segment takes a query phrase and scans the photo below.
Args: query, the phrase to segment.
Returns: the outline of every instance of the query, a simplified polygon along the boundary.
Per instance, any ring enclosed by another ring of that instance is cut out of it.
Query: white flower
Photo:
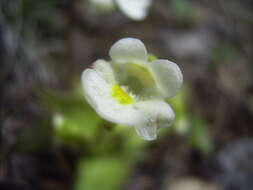
[[[112,61],[98,60],[94,63],[94,69],[86,69],[82,74],[82,81],[85,97],[89,103],[96,111],[100,116],[109,121],[127,126],[133,126],[137,132],[138,136],[146,140],[152,140],[156,139],[156,129],[162,127],[169,127],[174,118],[174,113],[170,106],[164,101],[164,99],[175,95],[181,86],[183,79],[182,74],[177,64],[163,59],[159,59],[149,63],[146,49],[144,45],[140,40],[132,38],[123,38],[115,43],[111,48],[109,53]]]
[[[149,7],[151,6],[152,0],[116,0],[116,3],[121,11],[130,18],[134,20],[141,20],[145,19],[148,13]]]
[[[116,4],[119,9],[127,16],[131,19],[138,21],[145,19],[147,15],[152,2],[152,0],[89,0],[90,5],[96,10],[100,12],[106,12],[114,10]]]

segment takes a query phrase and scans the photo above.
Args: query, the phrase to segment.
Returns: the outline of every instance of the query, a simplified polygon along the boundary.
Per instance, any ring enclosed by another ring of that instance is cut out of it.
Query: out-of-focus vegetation
[[[117,7],[110,9],[99,9],[95,11],[88,0],[46,0],[42,1],[30,0],[1,0],[0,5],[0,128],[1,132],[0,181],[0,189],[87,190],[107,190],[129,189],[133,190],[164,189],[184,190],[186,184],[187,188],[218,189],[229,190],[233,189],[252,190],[252,161],[253,85],[252,47],[253,17],[253,3],[249,0],[214,1],[200,0],[153,0],[148,16],[143,22],[132,21],[120,12]],[[168,100],[176,115],[174,124],[169,129],[160,129],[157,141],[147,142],[139,139],[131,128],[116,125],[102,120],[85,101],[80,84],[80,73],[99,58],[106,58],[109,48],[114,42],[123,37],[133,37],[140,38],[154,54],[149,56],[150,61],[157,57],[169,59],[179,64],[184,76],[184,85],[179,94]]]
[[[131,165],[138,156],[142,155],[146,142],[138,138],[130,127],[120,126],[104,121],[100,118],[98,116],[85,101],[81,93],[72,94],[72,96],[64,97],[60,95],[56,96],[45,92],[42,96],[51,108],[53,113],[52,116],[52,121],[54,129],[54,136],[56,143],[61,143],[72,149],[77,149],[81,154],[80,159],[78,162],[77,179],[75,187],[77,190],[86,189],[95,189],[100,190],[119,189],[129,174]],[[78,92],[80,90],[73,90]]]

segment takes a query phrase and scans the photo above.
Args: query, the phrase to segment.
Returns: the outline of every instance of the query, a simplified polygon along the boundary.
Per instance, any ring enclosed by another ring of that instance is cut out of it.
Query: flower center
[[[138,79],[142,86],[143,88],[148,87],[154,84],[155,82],[151,74],[148,70],[148,69],[140,65],[132,63],[127,63],[125,68],[127,73],[128,73],[129,79],[134,78],[136,85],[136,83]]]
[[[122,104],[123,105],[128,105],[133,103],[133,98],[127,94],[128,93],[123,90],[125,89],[123,89],[118,85],[113,85],[111,91],[112,97],[118,101],[118,103]]]

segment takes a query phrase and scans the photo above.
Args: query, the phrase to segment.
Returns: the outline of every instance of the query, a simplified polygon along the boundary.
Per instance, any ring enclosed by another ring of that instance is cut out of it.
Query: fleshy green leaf
[[[79,164],[78,171],[78,177],[76,183],[75,190],[118,190],[123,183],[123,182],[126,177],[128,172],[127,165],[122,161],[114,158],[108,157],[102,158],[104,157],[100,158],[96,158],[88,160],[81,160]]]
[[[196,116],[191,118],[191,126],[189,132],[189,141],[191,145],[202,152],[202,153],[207,154],[211,152],[213,148],[213,145],[209,135],[207,131],[205,122]]]
[[[43,97],[46,101],[52,110],[53,114],[53,124],[55,128],[55,134],[58,139],[64,142],[70,143],[74,141],[91,140],[94,138],[97,128],[102,122],[101,118],[97,115],[89,105],[85,102],[84,98],[80,97],[66,96],[62,96],[48,93],[44,93]]]

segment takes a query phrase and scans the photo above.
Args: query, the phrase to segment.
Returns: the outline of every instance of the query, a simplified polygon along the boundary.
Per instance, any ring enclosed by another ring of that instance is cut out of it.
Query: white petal
[[[114,43],[109,52],[109,53],[111,57],[114,62],[118,63],[135,62],[133,61],[141,62],[145,62],[147,59],[147,51],[144,44],[138,39],[132,38],[124,38]]]
[[[174,63],[167,60],[163,60],[159,59],[161,60],[157,60],[148,64],[149,69],[153,76],[156,82],[158,88],[163,96],[167,98],[171,97],[175,95],[182,85],[183,80],[183,76],[181,71],[177,64]]]
[[[125,14],[130,18],[134,20],[142,20],[146,18],[148,11],[149,8],[151,4],[151,0],[116,0],[116,2],[118,5],[121,11]]]
[[[138,136],[143,139],[146,140],[154,140],[158,137],[157,136],[156,130],[157,130],[156,126],[147,126],[141,127],[143,126],[137,126],[139,127],[135,127],[135,130]]]
[[[136,107],[138,108],[147,119],[145,122],[148,123],[155,123],[156,127],[158,128],[165,127],[169,127],[172,123],[174,119],[175,115],[169,104],[162,100],[148,100],[150,101],[145,101],[137,103]]]
[[[113,70],[109,62],[108,62],[104,60],[97,60],[94,64],[94,68],[99,75],[105,80],[106,80],[107,83],[111,84],[115,84],[115,79]]]
[[[134,108],[130,105],[122,105],[118,104],[116,100],[112,98],[111,93],[111,85],[106,82],[95,70],[91,69],[87,69],[83,72],[82,77],[82,83],[86,99],[89,103],[101,117],[109,121],[120,124],[128,126],[134,126],[136,123],[140,123],[139,122],[140,117],[141,119],[140,112]]]
[[[136,107],[142,112],[142,118],[141,123],[135,126],[135,128],[137,135],[141,138],[145,140],[155,140],[157,136],[156,132],[158,128],[163,127],[169,127],[174,119],[174,113],[173,111],[168,104],[161,100],[148,100],[150,101],[146,101],[137,103]]]

